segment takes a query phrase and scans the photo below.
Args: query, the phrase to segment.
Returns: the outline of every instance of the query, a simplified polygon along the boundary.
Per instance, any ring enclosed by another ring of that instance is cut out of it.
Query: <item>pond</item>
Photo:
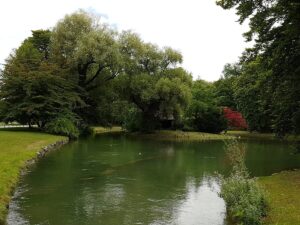
[[[219,196],[219,178],[217,173],[228,175],[230,170],[224,151],[224,143],[220,141],[183,143],[162,142],[147,140],[138,140],[120,135],[101,135],[80,140],[63,146],[61,150],[53,152],[33,166],[30,172],[22,178],[20,183],[11,202],[7,221],[9,225],[22,225],[26,224],[35,225],[131,225],[137,224],[148,225],[226,225],[226,210],[224,202]],[[286,143],[279,142],[245,141],[247,148],[246,164],[252,176],[263,176],[284,170],[300,167],[300,156],[292,154],[294,150]]]

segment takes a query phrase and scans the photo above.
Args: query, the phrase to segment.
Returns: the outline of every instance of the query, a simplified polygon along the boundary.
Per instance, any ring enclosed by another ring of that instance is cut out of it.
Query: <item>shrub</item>
[[[56,134],[68,136],[70,138],[74,139],[78,138],[79,134],[79,131],[76,125],[75,124],[74,119],[73,119],[68,116],[59,115],[59,116],[54,119],[46,124],[45,127],[45,131],[54,134]]]
[[[221,195],[226,203],[228,215],[235,221],[239,224],[248,225],[257,225],[261,224],[261,218],[266,215],[266,202],[264,194],[262,190],[257,186],[256,182],[252,179],[248,179],[234,174],[228,178],[223,180],[221,191]]]
[[[226,204],[227,210],[229,217],[239,224],[246,225],[261,225],[261,218],[266,215],[266,201],[264,192],[259,188],[254,179],[249,178],[249,174],[246,167],[244,162],[245,156],[245,145],[239,143],[235,140],[234,140],[226,144],[226,153],[232,165],[232,171],[231,175],[227,178],[223,178],[222,181],[221,191],[220,195],[224,200]]]
[[[132,132],[139,131],[141,129],[142,125],[142,114],[138,109],[134,108],[129,108],[125,116],[124,121],[122,125],[122,127],[126,129],[128,131]]]
[[[245,120],[240,112],[236,111],[233,110],[228,107],[224,107],[223,110],[223,114],[226,120],[227,120],[228,126],[231,129],[245,130],[249,127],[248,126]]]
[[[130,132],[136,132],[136,131],[148,133],[148,132],[152,132],[156,129],[160,128],[160,124],[158,119],[152,115],[151,114],[147,114],[143,112],[135,107],[130,107],[127,111],[125,115],[124,121],[122,125],[123,128]]]
[[[215,133],[219,133],[227,128],[227,123],[221,111],[218,107],[214,106],[211,106],[200,102],[194,101],[187,110],[185,117],[185,126],[193,128],[193,130],[204,132]]]

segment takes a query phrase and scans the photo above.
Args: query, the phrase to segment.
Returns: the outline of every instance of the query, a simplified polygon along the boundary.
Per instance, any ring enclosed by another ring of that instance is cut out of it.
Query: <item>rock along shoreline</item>
[[[22,175],[26,174],[28,169],[29,169],[31,165],[35,164],[36,162],[42,158],[43,158],[49,153],[53,151],[59,150],[62,146],[69,143],[71,139],[67,138],[65,140],[61,140],[56,142],[52,144],[46,145],[48,146],[43,147],[37,152],[36,157],[33,158],[26,161],[25,166],[21,171],[21,175]]]
[[[21,177],[27,174],[31,166],[32,166],[38,161],[46,156],[51,152],[58,150],[64,145],[68,144],[70,142],[70,138],[66,138],[63,140],[56,141],[56,142],[43,147],[38,151],[37,152],[35,157],[31,159],[27,160],[23,168],[20,170],[19,181],[21,180]],[[16,188],[18,185],[18,183],[13,187],[11,191],[11,197],[10,201],[6,207],[7,207],[7,213],[10,207],[11,201],[13,197],[15,194]],[[6,217],[4,221],[3,220],[4,224],[7,224],[7,217]],[[1,225],[1,221],[0,220],[0,225]],[[7,216],[9,214],[5,215]]]

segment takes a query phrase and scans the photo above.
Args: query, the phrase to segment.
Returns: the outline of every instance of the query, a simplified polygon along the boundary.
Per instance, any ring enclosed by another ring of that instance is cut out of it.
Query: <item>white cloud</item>
[[[144,0],[51,0],[46,1],[42,0],[29,0],[25,1],[11,0],[1,2],[0,15],[0,25],[1,29],[0,42],[0,62],[2,64],[13,48],[17,48],[25,38],[29,36],[32,30],[50,28],[54,26],[56,22],[66,14],[71,13],[80,8],[93,11],[101,15],[105,21],[116,26],[119,30],[130,29],[140,34],[144,40],[158,44],[160,46],[169,46],[178,50],[183,54],[184,60],[183,66],[189,71],[193,73],[194,78],[200,77],[206,80],[214,80],[218,79],[225,63],[237,61],[239,57],[246,45],[241,34],[247,30],[247,26],[242,26],[237,23],[237,17],[233,11],[226,11],[216,5],[214,0]]]

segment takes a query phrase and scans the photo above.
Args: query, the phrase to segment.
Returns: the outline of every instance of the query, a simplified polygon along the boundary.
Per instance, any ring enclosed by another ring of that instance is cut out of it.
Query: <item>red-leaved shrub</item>
[[[243,117],[241,113],[237,111],[235,111],[228,107],[224,107],[223,110],[224,117],[225,117],[228,123],[228,127],[232,129],[243,129],[243,130],[248,128],[248,126],[245,119]]]

